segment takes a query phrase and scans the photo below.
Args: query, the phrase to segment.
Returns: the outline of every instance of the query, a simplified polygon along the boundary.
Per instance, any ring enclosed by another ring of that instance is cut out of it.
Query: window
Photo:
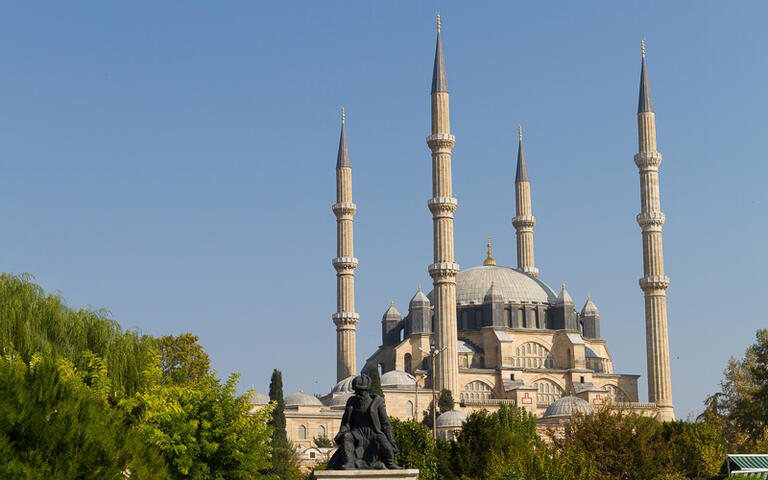
[[[306,440],[307,436],[307,431],[306,426],[302,425],[301,424],[298,428],[298,438],[301,440]]]
[[[474,328],[481,328],[483,325],[483,314],[482,310],[477,310],[475,313],[475,323]]]
[[[315,459],[316,457],[316,453],[313,451],[312,450],[309,454],[310,459]]]
[[[630,402],[631,400],[626,394],[626,393],[617,386],[613,385],[606,385],[604,388],[608,390],[611,397],[614,402]]]
[[[411,354],[407,353],[404,356],[404,370],[409,373],[411,372],[412,357]]]
[[[411,401],[407,401],[406,404],[406,416],[409,417],[413,417],[414,415],[414,405]]]
[[[538,406],[548,406],[557,399],[563,396],[563,389],[558,385],[552,381],[547,379],[540,379],[533,384],[537,389],[537,402]]]
[[[321,426],[318,427],[318,437],[320,438],[324,438],[326,435],[326,431],[325,427],[321,425]]]
[[[534,342],[528,342],[517,347],[515,351],[515,355],[512,359],[511,366],[526,368],[554,368],[554,361],[553,357],[548,349],[542,345]]]
[[[511,309],[507,308],[506,310],[505,308],[505,322],[507,326],[511,328],[513,327],[512,320],[512,314]]]
[[[463,330],[470,330],[469,314],[467,311],[463,311],[465,312],[462,312],[462,324]]]

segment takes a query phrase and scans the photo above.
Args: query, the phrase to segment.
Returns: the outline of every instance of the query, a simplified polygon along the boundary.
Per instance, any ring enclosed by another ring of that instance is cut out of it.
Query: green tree
[[[396,461],[399,465],[408,468],[416,468],[420,470],[419,478],[423,480],[436,480],[440,478],[437,471],[438,463],[435,444],[432,438],[430,430],[423,424],[412,421],[401,421],[393,417],[391,419],[393,434],[398,450]]]
[[[756,332],[756,342],[748,347],[743,358],[739,360],[731,357],[724,372],[724,377],[720,383],[721,391],[709,396],[705,401],[705,410],[698,419],[711,425],[719,430],[729,451],[737,451],[741,453],[760,453],[768,449],[768,411],[765,407],[768,403],[768,330],[761,329]]]
[[[711,425],[704,423],[695,423],[680,421],[664,422],[662,434],[672,454],[671,461],[681,474],[689,478],[706,479],[717,475],[726,457],[724,446],[718,431]]]
[[[206,376],[195,383],[184,385],[161,383],[162,372],[158,361],[153,369],[148,373],[154,380],[146,391],[139,392],[135,398],[123,401],[121,405],[133,418],[138,430],[149,444],[159,451],[166,459],[172,478],[190,480],[217,478],[270,478],[261,473],[270,466],[270,451],[269,440],[272,430],[267,424],[274,406],[269,405],[249,415],[250,406],[244,396],[236,396],[235,391],[238,375],[233,373],[224,384],[212,375]]]
[[[122,478],[121,472],[130,471],[132,479],[164,479],[169,477],[164,459],[135,431],[129,427],[120,411],[113,408],[84,382],[93,382],[96,386],[105,384],[106,372],[95,361],[88,372],[78,372],[70,361],[55,365],[53,360],[34,357],[30,367],[18,359],[12,361],[10,350],[6,349],[6,356],[0,359],[0,478],[11,479],[44,478],[48,480]]]
[[[378,369],[377,365],[371,364],[368,368],[366,373],[371,379],[371,383],[370,392],[379,396],[384,397],[384,395],[381,384],[381,380]]]
[[[421,423],[428,427],[431,430],[433,426],[434,401],[430,401],[429,405],[428,405],[427,409],[422,412],[423,418]]]
[[[283,390],[282,374],[280,370],[274,369],[271,378],[269,392],[270,400],[274,405],[269,423],[273,427],[273,431],[271,439],[272,455],[271,468],[266,471],[282,480],[288,480],[300,478],[300,473],[298,467],[299,458],[295,448],[287,438],[285,414],[284,413],[285,406]]]
[[[36,354],[47,359],[63,358],[70,359],[78,369],[85,369],[91,360],[90,352],[102,359],[107,368],[114,397],[130,396],[141,388],[143,379],[141,372],[148,368],[152,358],[150,353],[156,349],[156,340],[137,331],[123,331],[118,323],[111,318],[107,310],[71,309],[59,295],[46,295],[42,288],[33,283],[31,275],[20,275],[0,274],[0,348],[6,349],[11,348],[22,361],[29,363]]]
[[[321,436],[323,437],[314,437],[313,439],[313,443],[316,447],[321,448],[331,448],[335,447],[335,444],[332,439],[331,439],[326,436]]]
[[[450,411],[454,409],[455,403],[450,390],[444,388],[441,391],[438,400],[438,407],[440,414]]]
[[[163,378],[174,383],[181,384],[197,381],[208,375],[210,368],[210,358],[198,341],[198,337],[189,333],[185,333],[178,336],[164,336],[159,339],[158,344]]]

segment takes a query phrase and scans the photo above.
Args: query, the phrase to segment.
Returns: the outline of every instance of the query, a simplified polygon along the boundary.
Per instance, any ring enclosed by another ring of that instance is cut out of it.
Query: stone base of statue
[[[315,471],[314,474],[318,480],[327,479],[354,479],[377,480],[414,480],[418,479],[419,473],[419,469],[394,469],[390,470],[384,469],[375,469],[373,470],[335,470]]]

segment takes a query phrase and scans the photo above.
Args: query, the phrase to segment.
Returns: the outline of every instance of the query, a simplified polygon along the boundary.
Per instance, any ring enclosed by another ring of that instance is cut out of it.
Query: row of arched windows
[[[298,425],[298,440],[307,440],[307,427],[304,425]],[[317,437],[322,438],[326,436],[326,428],[322,425],[317,428]]]
[[[460,395],[460,399],[463,401],[482,400],[486,400],[492,398],[493,394],[493,389],[487,384],[481,381],[474,381],[466,384]]]
[[[515,355],[511,359],[511,366],[523,368],[554,368],[554,359],[550,351],[542,345],[534,342],[528,342],[516,348]]]
[[[542,328],[538,309],[529,309],[527,313],[524,308],[505,308],[505,323],[510,328]],[[483,327],[483,310],[479,308],[473,311],[469,310],[462,311],[459,326],[459,330],[471,330]]]

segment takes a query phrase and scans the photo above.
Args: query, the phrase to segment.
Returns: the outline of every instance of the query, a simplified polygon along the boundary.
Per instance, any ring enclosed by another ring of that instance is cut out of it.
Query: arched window
[[[505,311],[505,322],[507,326],[511,328],[513,327],[512,320],[512,313],[510,308],[506,308]]]
[[[537,313],[538,313],[536,309],[530,309],[528,313],[528,322],[527,327],[530,328],[535,328],[537,325]]]
[[[517,347],[512,364],[517,367],[528,368],[554,368],[554,360],[550,351],[542,345],[534,342],[528,342]]]
[[[523,308],[519,308],[517,311],[517,327],[524,327],[525,323],[524,310]]]
[[[557,399],[563,396],[564,392],[562,388],[551,380],[545,379],[540,379],[533,384],[537,389],[537,403],[539,407],[544,407],[549,405]]]
[[[298,430],[298,438],[301,440],[306,440],[307,436],[307,431],[306,426],[302,425],[299,425]]]
[[[414,405],[411,401],[407,401],[406,404],[406,416],[409,417],[413,417],[414,415]]]
[[[318,437],[320,438],[324,438],[326,435],[326,431],[325,427],[321,425],[321,426],[318,427]]]
[[[630,402],[630,399],[626,393],[617,386],[613,385],[606,385],[604,388],[608,390],[611,397],[614,402]]]
[[[476,380],[465,385],[460,397],[472,400],[486,400],[493,397],[493,391],[492,387],[484,382]]]
[[[412,358],[411,354],[407,353],[404,356],[404,369],[405,371],[410,373],[411,371],[412,365]]]

